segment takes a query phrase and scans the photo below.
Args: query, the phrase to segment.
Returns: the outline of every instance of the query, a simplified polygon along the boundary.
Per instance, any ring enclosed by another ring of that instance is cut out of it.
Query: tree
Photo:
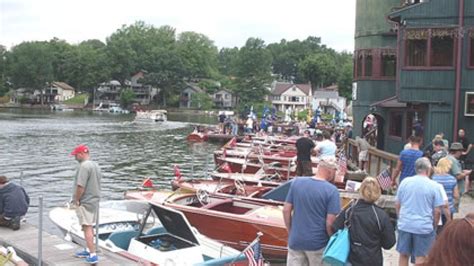
[[[206,78],[210,77],[212,73],[217,71],[217,56],[218,52],[216,47],[213,42],[205,35],[193,32],[183,32],[178,36],[177,45],[177,51],[183,63],[185,76],[190,79],[195,78]]]
[[[352,97],[352,89],[353,69],[353,64],[351,59],[350,61],[343,64],[339,74],[337,84],[338,82],[339,91],[340,95],[349,99]]]
[[[39,89],[42,94],[42,90],[46,84],[52,82],[54,77],[53,63],[54,57],[52,52],[47,42],[25,42],[13,47],[7,58],[7,63],[9,66],[9,75],[13,84],[14,88],[19,88],[21,87],[31,89]],[[44,100],[42,96],[40,100]]]
[[[201,109],[202,110],[210,110],[213,106],[213,102],[210,96],[206,93],[193,93],[191,96],[191,103],[192,107]]]
[[[8,91],[7,84],[7,74],[6,63],[7,51],[5,47],[1,45],[0,46],[0,97],[4,96]]]
[[[220,73],[226,76],[234,76],[236,73],[236,66],[239,54],[239,49],[236,47],[232,48],[223,48],[219,51],[218,60],[218,69]]]
[[[122,90],[121,94],[120,95],[120,100],[122,107],[127,108],[128,108],[131,103],[132,103],[136,96],[133,90],[129,88]]]
[[[317,53],[309,56],[300,63],[299,69],[307,80],[311,82],[313,88],[322,87],[330,85],[336,82],[338,75],[336,63],[334,58],[327,54],[323,53]]]
[[[238,92],[240,104],[254,103],[263,101],[264,96],[268,93],[266,87],[271,80],[271,68],[272,58],[270,53],[267,49],[263,40],[256,38],[249,38],[244,46],[239,51],[236,67],[236,73],[237,79],[236,81],[237,87],[235,92]]]

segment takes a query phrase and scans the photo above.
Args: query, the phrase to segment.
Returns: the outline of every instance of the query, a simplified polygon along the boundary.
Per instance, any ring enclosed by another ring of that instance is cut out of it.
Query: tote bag
[[[347,261],[350,250],[350,245],[349,228],[345,227],[339,230],[334,234],[331,237],[324,251],[323,256],[323,261],[332,265],[345,265]]]

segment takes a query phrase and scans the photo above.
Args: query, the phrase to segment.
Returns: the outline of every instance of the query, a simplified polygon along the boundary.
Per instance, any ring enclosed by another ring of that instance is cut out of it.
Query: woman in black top
[[[389,217],[384,210],[373,203],[380,197],[381,193],[380,185],[376,179],[368,176],[362,183],[359,191],[361,198],[343,211],[338,215],[333,225],[333,230],[336,231],[343,228],[345,220],[348,219],[350,242],[351,240],[350,252],[348,260],[353,266],[364,265],[383,265],[383,257],[381,248],[390,249],[396,242],[394,229],[390,221]]]

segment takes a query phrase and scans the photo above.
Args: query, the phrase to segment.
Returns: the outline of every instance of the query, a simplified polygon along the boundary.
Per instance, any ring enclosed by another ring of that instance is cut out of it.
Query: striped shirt
[[[448,174],[444,175],[440,175],[437,174],[433,175],[432,179],[437,182],[443,186],[448,198],[449,206],[451,213],[455,212],[454,203],[454,190],[457,184],[456,178]]]

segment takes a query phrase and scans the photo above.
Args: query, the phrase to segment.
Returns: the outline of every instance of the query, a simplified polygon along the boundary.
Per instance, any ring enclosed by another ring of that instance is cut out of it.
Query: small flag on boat
[[[384,191],[390,189],[391,185],[391,175],[390,170],[391,169],[387,168],[378,175],[377,178],[378,181],[380,186]]]
[[[261,246],[258,238],[257,241],[256,241],[244,251],[244,253],[248,260],[248,265],[251,266],[263,266],[263,257],[261,251]]]
[[[180,179],[181,181],[182,175],[178,166],[176,165],[174,165],[174,168],[175,180],[179,181]]]
[[[150,177],[147,177],[142,183],[142,187],[145,188],[151,188],[153,187],[153,183]]]
[[[223,164],[221,168],[222,170],[228,173],[231,173],[232,171],[230,166],[227,162]]]

